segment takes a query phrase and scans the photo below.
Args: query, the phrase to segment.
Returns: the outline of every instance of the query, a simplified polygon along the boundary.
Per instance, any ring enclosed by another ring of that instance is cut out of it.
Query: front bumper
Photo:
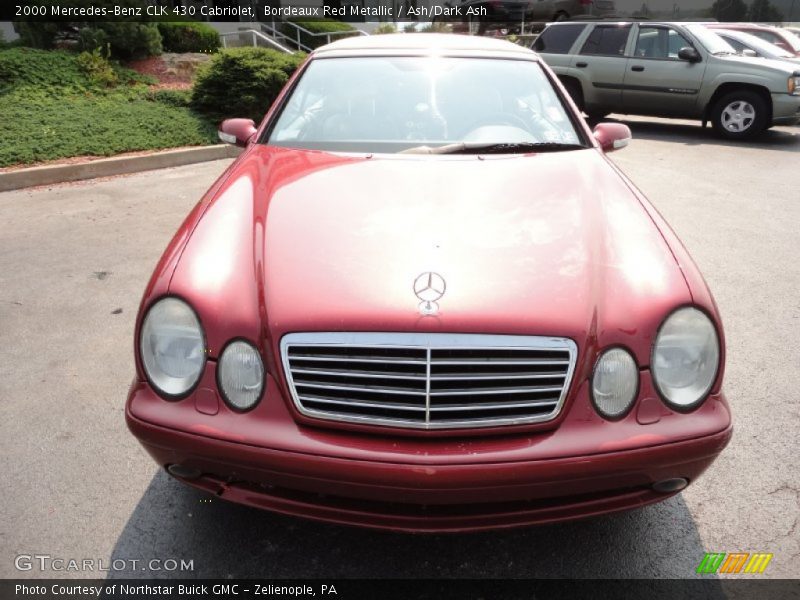
[[[800,96],[795,96],[787,94],[772,94],[773,112],[772,125],[795,125],[800,123]]]
[[[200,413],[192,396],[179,402],[167,402],[158,398],[144,382],[133,383],[125,413],[129,428],[160,466],[176,464],[203,472],[202,477],[184,482],[229,500],[282,513],[337,523],[403,531],[430,532],[478,530],[553,522],[636,508],[671,496],[651,489],[654,483],[674,478],[697,479],[729,442],[732,432],[728,406],[722,394],[710,397],[699,410],[689,415],[676,415],[655,399],[649,377],[643,372],[641,395],[636,407],[622,422],[610,423],[598,418],[590,406],[584,384],[564,409],[570,411],[557,429],[536,433],[457,438],[402,438],[389,432],[376,436],[311,427],[296,422],[273,379],[268,378],[266,400],[249,415],[229,413],[223,403],[215,415]]]
[[[653,482],[679,477],[694,481],[713,461],[731,438],[732,428],[698,439],[631,451],[537,462],[473,465],[432,465],[421,467],[412,464],[351,461],[251,447],[168,430],[142,422],[129,414],[127,423],[154,459],[161,465],[178,464],[199,469],[205,475],[184,482],[228,500],[281,513],[336,523],[411,532],[458,532],[548,523],[632,509],[665,499],[670,496],[651,489]]]

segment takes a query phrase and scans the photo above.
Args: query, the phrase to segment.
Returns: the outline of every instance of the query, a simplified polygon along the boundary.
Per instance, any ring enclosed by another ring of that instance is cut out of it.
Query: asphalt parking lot
[[[511,531],[451,536],[409,536],[326,525],[267,513],[214,500],[175,482],[159,470],[125,428],[123,406],[133,369],[133,324],[141,293],[160,254],[182,218],[230,161],[220,161],[111,179],[0,194],[0,467],[4,486],[0,506],[0,577],[93,576],[89,573],[18,572],[13,563],[17,554],[44,554],[61,558],[193,560],[194,570],[188,573],[151,572],[131,567],[112,576],[267,577],[678,577],[691,577],[704,552],[774,552],[765,577],[795,577],[800,556],[800,349],[800,241],[800,128],[776,128],[756,144],[727,143],[693,123],[629,119],[636,141],[613,158],[669,220],[700,266],[720,306],[728,341],[726,390],[736,418],[733,442],[703,478],[677,498],[633,512],[566,524]]]

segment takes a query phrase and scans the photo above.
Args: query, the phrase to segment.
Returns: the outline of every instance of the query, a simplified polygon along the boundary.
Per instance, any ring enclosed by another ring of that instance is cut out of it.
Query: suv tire
[[[747,90],[740,90],[725,94],[716,102],[711,111],[711,119],[714,129],[721,135],[729,139],[739,140],[752,138],[760,134],[768,128],[768,107],[766,101],[758,93]]]

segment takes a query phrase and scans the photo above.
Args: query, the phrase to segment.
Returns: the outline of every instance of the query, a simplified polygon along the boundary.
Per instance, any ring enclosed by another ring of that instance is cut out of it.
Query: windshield
[[[495,144],[508,153],[529,152],[533,144],[543,144],[542,150],[572,149],[582,141],[548,78],[537,62],[520,60],[407,56],[403,57],[325,58],[313,60],[302,75],[270,133],[268,143],[277,146],[350,152],[394,153],[422,147]]]
[[[784,36],[788,45],[792,47],[795,52],[800,52],[800,36],[796,35],[792,31],[785,29],[780,30]]]
[[[699,41],[706,50],[711,54],[737,54],[736,50],[727,42],[721,37],[714,32],[701,25],[690,25],[686,27]]]
[[[719,34],[736,47],[735,41],[739,41],[744,46],[751,49],[768,58],[793,58],[793,55],[781,48],[750,34],[739,32],[726,31]],[[741,48],[737,48],[741,54]],[[734,42],[730,42],[730,37]]]

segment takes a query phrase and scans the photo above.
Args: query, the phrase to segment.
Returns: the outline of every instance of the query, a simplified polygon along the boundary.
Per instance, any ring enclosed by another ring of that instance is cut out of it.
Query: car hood
[[[760,57],[736,56],[716,56],[715,58],[725,63],[735,63],[740,66],[743,63],[758,69],[767,69],[779,73],[784,73],[787,78],[795,73],[800,72],[800,69],[795,59],[776,59]]]
[[[515,156],[352,156],[254,146],[233,168],[223,189],[211,203],[193,233],[172,278],[171,291],[191,298],[206,326],[212,356],[233,336],[252,337],[255,317],[273,344],[288,331],[435,331],[560,336],[572,338],[580,344],[619,343],[635,349],[646,365],[650,339],[666,313],[691,299],[685,280],[666,242],[632,190],[601,153],[595,150]],[[413,281],[424,272],[440,273],[447,285],[436,315],[421,315]]]

